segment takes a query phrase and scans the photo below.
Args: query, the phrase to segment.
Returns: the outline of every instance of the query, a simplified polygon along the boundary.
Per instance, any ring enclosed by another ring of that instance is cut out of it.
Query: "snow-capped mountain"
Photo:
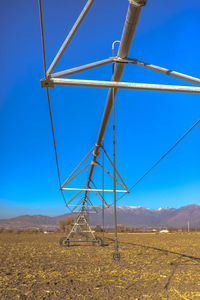
[[[161,207],[157,209],[151,209],[139,206],[117,206],[117,220],[118,224],[126,224],[127,226],[140,228],[155,227],[186,227],[189,220],[190,224],[190,227],[200,228],[200,206],[196,204],[191,204],[177,209],[168,207]],[[27,228],[31,227],[44,228],[58,228],[58,220],[65,218],[67,214],[55,217],[51,217],[39,215],[35,215],[31,216],[28,215],[15,218],[0,220],[0,228]],[[108,207],[110,208],[105,209],[105,226],[113,226],[114,222],[114,211],[113,206]],[[102,216],[101,211],[97,214],[89,214],[88,222],[93,225],[102,224]]]

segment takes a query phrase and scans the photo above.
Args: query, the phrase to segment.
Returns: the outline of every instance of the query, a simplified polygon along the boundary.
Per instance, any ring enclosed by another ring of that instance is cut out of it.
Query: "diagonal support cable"
[[[130,191],[136,187],[136,185],[142,181],[146,175],[148,175],[153,169],[154,168],[171,152],[185,137],[189,134],[200,121],[200,119],[183,135],[165,154],[148,170],[131,188],[130,188],[128,192],[130,193]],[[123,195],[117,199],[117,201],[121,200],[126,194]]]
[[[48,87],[46,87],[47,97],[48,101],[48,105],[50,117],[52,134],[53,138],[54,149],[56,161],[57,171],[59,183],[60,188],[61,186],[61,180],[59,168],[57,151],[56,146],[54,130],[52,114],[51,109],[50,99]],[[44,31],[43,20],[42,9],[42,5],[41,0],[39,0],[40,21],[41,32],[42,40],[43,58],[44,68],[45,78],[46,76],[46,61],[45,48]],[[65,203],[66,205],[66,200],[62,191],[62,196]]]

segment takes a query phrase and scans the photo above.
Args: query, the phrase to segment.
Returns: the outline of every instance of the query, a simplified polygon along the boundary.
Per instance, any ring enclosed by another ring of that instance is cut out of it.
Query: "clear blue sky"
[[[9,217],[25,214],[34,214],[57,215],[65,213],[66,209],[58,189],[58,183],[46,94],[40,86],[40,80],[43,76],[43,65],[38,6],[37,0],[2,1],[0,22],[1,34],[0,58],[1,62],[0,119],[0,218]],[[125,90],[119,90],[116,99],[116,160],[118,169],[129,188],[200,118],[200,94],[190,94]],[[200,0],[161,0],[150,0],[142,10],[129,56],[194,76],[200,77]],[[50,90],[55,130],[62,182],[94,144],[96,140],[106,100],[107,89],[59,86]],[[121,205],[144,206],[151,208],[166,206],[178,207],[192,203],[200,204],[200,161],[199,157],[200,143],[200,126],[198,125],[131,193],[118,203]],[[88,14],[56,68],[60,70],[110,57],[112,42],[120,39],[129,0],[96,0]],[[85,1],[81,0],[67,1],[43,0],[47,64],[49,65],[84,5]],[[127,65],[122,80],[137,82],[173,84],[189,84],[177,79],[132,65]],[[73,78],[82,78],[109,80],[111,76],[111,65],[73,76]],[[112,156],[112,140],[111,121],[109,121],[105,136],[105,147]],[[112,195],[107,196],[108,202],[112,202]]]

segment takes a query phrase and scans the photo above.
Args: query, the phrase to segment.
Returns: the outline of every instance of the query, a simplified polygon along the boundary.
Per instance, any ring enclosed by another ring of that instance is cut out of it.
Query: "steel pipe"
[[[132,4],[129,0],[129,5],[124,26],[118,52],[118,56],[122,58],[123,58],[127,57],[135,31],[136,27],[141,11],[141,9],[143,4],[140,5],[141,1],[137,0],[133,2],[138,3],[138,6],[133,3]],[[105,107],[100,127],[94,152],[92,161],[95,162],[99,151],[99,148],[101,144],[107,124],[111,112],[112,106],[112,89],[109,89],[109,90]],[[113,76],[112,77],[112,81],[114,81],[119,82],[121,78],[123,72],[124,66],[124,64],[116,64],[116,65]],[[90,168],[90,171],[88,177],[87,185],[88,187],[93,173],[94,168],[94,164],[92,164]],[[114,97],[116,95],[117,91],[117,89],[115,89]],[[86,198],[87,196],[87,192],[86,190],[84,197]]]
[[[94,1],[95,0],[88,0],[85,6],[82,11],[77,20],[73,26],[67,37],[63,43],[61,47],[56,55],[47,72],[47,76],[50,75],[58,62],[63,53],[70,42],[84,18],[91,6]]]
[[[122,59],[117,57],[113,59],[117,62],[128,63],[132,63],[145,68],[162,73],[180,79],[196,84],[200,85],[200,79],[195,77],[178,72],[171,70],[151,64],[135,59],[128,58]]]
[[[200,87],[188,86],[167,85],[157,84],[135,83],[129,82],[107,81],[88,80],[70,79],[62,79],[54,78],[49,81],[50,84],[57,85],[66,85],[96,87],[111,88],[115,88],[115,90],[118,88],[129,89],[146,90],[163,91],[178,92],[199,93],[200,93]],[[107,121],[107,115],[105,115],[106,120],[103,120],[102,128],[99,134],[103,134],[105,130],[104,125],[105,127],[105,121]],[[100,148],[99,147],[99,146],[95,146],[94,152],[96,155],[96,149]],[[97,142],[100,142],[101,135],[99,138]]]
[[[88,70],[94,68],[107,64],[113,62],[113,57],[106,59],[95,62],[88,64],[73,68],[62,71],[55,73],[50,74],[49,77],[50,78],[56,78],[68,76],[74,74]]]
[[[97,208],[102,206],[98,205],[100,206],[95,205],[97,206],[93,205],[85,205],[85,207],[92,207],[90,208],[94,207],[98,207]],[[76,206],[79,207],[79,206],[82,207],[84,205],[77,205],[73,204],[75,205],[67,205],[70,207]]]
[[[61,190],[65,190],[80,191],[93,191],[91,192],[96,191],[103,191],[102,189],[97,189],[83,188],[61,188]],[[128,193],[127,192],[126,190],[116,190],[116,192],[124,193]],[[104,192],[113,192],[113,190],[106,190],[104,189]]]

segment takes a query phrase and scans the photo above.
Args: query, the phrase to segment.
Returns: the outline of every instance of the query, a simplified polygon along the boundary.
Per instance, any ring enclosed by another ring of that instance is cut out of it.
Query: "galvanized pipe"
[[[200,93],[200,87],[190,86],[165,85],[159,84],[136,83],[130,82],[107,81],[88,80],[70,79],[62,79],[54,78],[56,79],[52,79],[48,82],[51,84],[60,85],[85,86],[95,87],[110,88],[115,88],[115,96],[116,94],[116,89],[119,88],[127,89],[146,90],[161,91],[178,92],[199,93]],[[99,136],[97,142],[101,141],[102,134],[104,133],[106,124],[105,123],[105,122],[109,116],[108,115],[108,108],[110,108],[109,104],[110,103],[106,104],[107,108],[104,112],[104,115],[101,126],[101,130],[99,132]],[[97,148],[99,148],[99,143],[95,147],[95,153]]]
[[[140,5],[141,1],[138,0],[133,2],[129,0],[129,5],[127,13],[123,31],[118,52],[118,56],[122,58],[123,58],[127,57],[131,44],[135,31],[136,27],[140,14],[142,6],[144,3]],[[104,134],[107,124],[111,112],[112,106],[112,89],[109,89],[109,90],[105,107],[98,135],[97,140],[93,154],[93,159],[91,160],[95,163]],[[119,82],[121,78],[123,72],[124,66],[124,64],[116,64],[116,65],[113,76],[112,77],[112,81],[114,81]],[[93,172],[94,168],[94,164],[92,164],[90,168],[90,171],[88,177],[87,186],[88,188]],[[86,200],[88,190],[86,191],[84,196]],[[115,91],[114,97],[115,97],[117,90],[116,88]],[[135,2],[136,4],[133,3]]]
[[[107,64],[113,62],[113,57],[106,59],[99,61],[98,61],[88,64],[73,68],[62,71],[55,73],[50,74],[49,77],[50,78],[58,78],[67,76],[71,75],[88,70],[94,68]]]
[[[151,64],[135,59],[127,58],[124,59],[118,58],[113,59],[117,62],[128,63],[132,63],[145,68],[162,73],[180,79],[196,84],[200,85],[200,79],[195,77],[178,72],[165,68]]]
[[[100,206],[90,205],[86,205],[86,207],[91,207],[91,208],[95,207],[99,208],[101,206],[99,205]],[[81,206],[82,207],[84,205],[77,205],[73,204],[75,205],[68,205],[69,207],[78,206],[76,207]]]
[[[102,189],[98,189],[84,188],[63,188],[65,187],[61,188],[61,190],[65,190],[78,191],[98,191],[102,192],[103,191]],[[116,190],[116,192],[124,193],[128,193],[127,192],[126,190]],[[104,192],[113,192],[113,190],[110,190],[104,189]]]
[[[47,72],[47,76],[50,75],[58,62],[63,53],[70,42],[84,18],[91,6],[94,1],[95,0],[88,0],[85,6],[82,11],[77,20],[73,26],[67,37],[63,43],[57,54],[54,59]]]

